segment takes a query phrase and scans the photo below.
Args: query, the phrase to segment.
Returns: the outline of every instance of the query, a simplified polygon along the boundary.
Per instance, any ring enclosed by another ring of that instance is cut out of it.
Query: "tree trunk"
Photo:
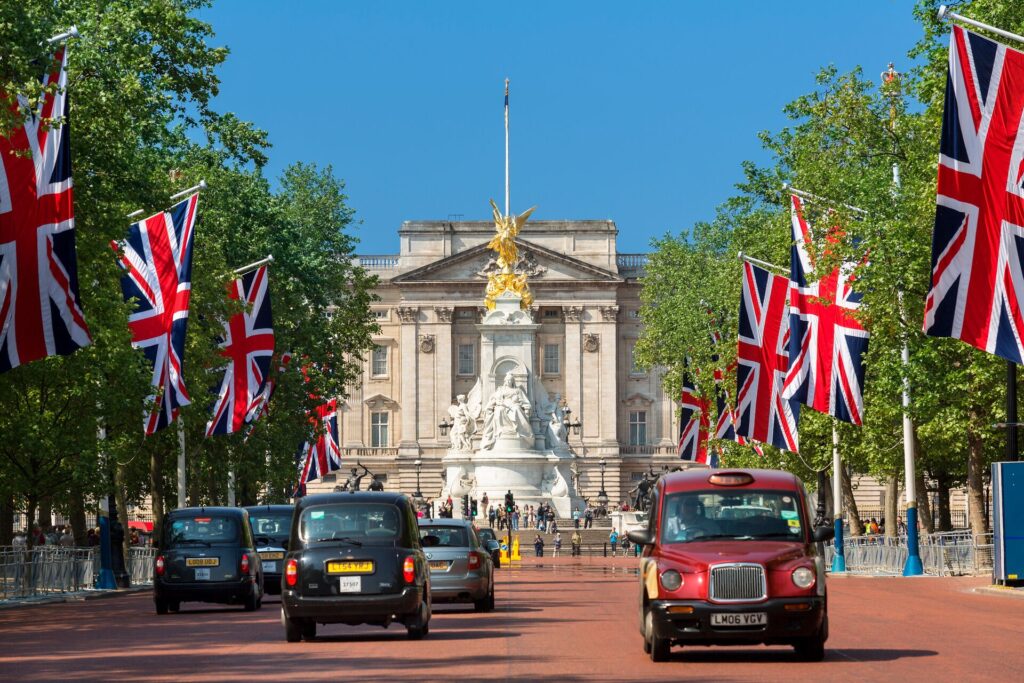
[[[122,558],[129,558],[131,544],[130,540],[131,536],[128,524],[128,517],[126,496],[125,489],[125,476],[124,465],[117,463],[114,469],[114,495],[120,521],[125,532],[123,536],[122,548],[123,552]]]
[[[939,532],[948,531],[952,529],[949,491],[950,487],[949,482],[949,477],[945,473],[941,473],[936,477],[937,487],[937,503],[938,509],[935,514],[937,518],[936,527]]]
[[[15,513],[13,496],[8,495],[0,499],[0,546],[8,546],[12,545],[13,539],[13,526]]]
[[[844,466],[841,469],[841,485],[843,490],[844,508],[849,522],[850,532],[851,536],[859,536],[863,534],[863,527],[854,497],[851,478],[848,468]]]
[[[968,509],[970,527],[975,536],[987,533],[985,516],[984,483],[983,475],[985,467],[984,451],[980,437],[974,430],[968,427],[968,456],[967,479]],[[974,421],[969,424],[977,424],[976,417],[972,410],[970,417]]]
[[[41,499],[39,505],[39,512],[38,516],[39,520],[39,525],[44,533],[48,533],[51,529],[53,525],[53,514],[52,501],[50,497],[46,496]]]
[[[76,547],[84,547],[88,544],[85,509],[83,497],[80,493],[76,492],[69,502],[69,520],[74,538]]]
[[[35,516],[37,511],[38,501],[34,496],[29,496],[27,500],[26,521],[26,547],[31,548],[36,545],[33,531]]]
[[[934,522],[931,507],[923,473],[919,469],[915,475],[915,485],[917,501],[918,515],[922,527],[927,534],[934,534]]]
[[[891,475],[887,478],[885,496],[884,520],[885,536],[895,538],[897,535],[897,526],[896,521],[898,514],[898,506],[900,490],[899,479],[896,475]]]
[[[150,484],[152,509],[154,520],[154,539],[159,539],[162,532],[162,526],[165,506],[163,473],[165,454],[161,448],[155,448],[151,455],[150,462]]]

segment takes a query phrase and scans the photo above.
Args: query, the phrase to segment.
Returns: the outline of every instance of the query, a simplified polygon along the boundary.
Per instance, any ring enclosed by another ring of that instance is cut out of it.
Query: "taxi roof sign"
[[[719,486],[744,486],[754,482],[753,476],[747,472],[715,472],[708,477],[708,483]]]

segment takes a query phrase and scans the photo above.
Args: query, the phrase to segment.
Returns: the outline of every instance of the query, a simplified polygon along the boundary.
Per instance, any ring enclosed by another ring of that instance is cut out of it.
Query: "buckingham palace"
[[[568,447],[577,459],[580,495],[593,499],[603,485],[612,504],[624,499],[647,468],[678,463],[675,444],[678,427],[674,400],[663,391],[660,374],[635,367],[632,354],[641,332],[639,281],[647,256],[618,253],[616,223],[607,219],[526,222],[515,241],[520,253],[517,271],[527,275],[533,300],[529,308],[535,327],[533,368],[549,396],[559,396],[575,428],[568,431]],[[399,254],[359,256],[360,264],[379,279],[373,311],[381,330],[364,365],[361,383],[340,406],[339,435],[345,469],[359,462],[377,474],[387,489],[413,493],[418,487],[426,498],[436,498],[444,485],[442,460],[451,445],[445,423],[454,398],[469,393],[481,369],[481,336],[478,326],[486,312],[483,297],[489,274],[495,270],[495,255],[487,245],[495,231],[490,221],[405,221],[399,230]],[[310,492],[332,488],[345,471],[310,486]],[[490,491],[492,500],[504,492]]]

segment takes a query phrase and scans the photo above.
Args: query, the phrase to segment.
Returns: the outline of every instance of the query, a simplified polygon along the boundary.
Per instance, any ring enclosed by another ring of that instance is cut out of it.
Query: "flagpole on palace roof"
[[[1024,37],[1002,29],[963,16],[953,12],[949,11],[946,5],[941,5],[938,10],[937,17],[941,20],[948,17],[952,21],[958,22],[988,31],[1012,40],[1024,43]]]
[[[505,78],[505,85],[504,113],[505,133],[505,216],[510,217],[510,187],[509,164],[509,78]]]

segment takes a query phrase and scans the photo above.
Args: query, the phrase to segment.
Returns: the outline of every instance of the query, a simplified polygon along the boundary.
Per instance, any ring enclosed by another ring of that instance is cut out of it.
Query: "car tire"
[[[245,596],[243,604],[244,611],[251,612],[259,608],[259,597],[254,588],[253,592]]]
[[[180,601],[172,600],[173,601],[168,601],[167,605],[170,612],[174,613],[178,613],[180,610]]]
[[[415,619],[407,623],[407,635],[409,640],[419,640],[425,637],[429,632],[429,610],[425,599],[421,604],[418,614]]]
[[[656,637],[653,622],[653,613],[648,609],[645,619],[645,650],[649,655],[653,662],[664,662],[669,660],[671,645],[667,639]]]
[[[282,615],[281,619],[285,630],[285,637],[286,641],[292,643],[300,641],[302,636],[301,627],[295,620],[288,618],[282,608]]]
[[[302,638],[307,641],[313,641],[316,637],[317,625],[315,621],[309,620],[302,623],[300,627]]]
[[[828,635],[827,616],[826,620],[823,624],[818,633],[814,636],[794,642],[793,647],[799,660],[807,662],[819,662],[824,659],[825,651],[825,645]]]
[[[154,602],[157,615],[166,615],[168,612],[168,602],[164,599],[156,598]]]

